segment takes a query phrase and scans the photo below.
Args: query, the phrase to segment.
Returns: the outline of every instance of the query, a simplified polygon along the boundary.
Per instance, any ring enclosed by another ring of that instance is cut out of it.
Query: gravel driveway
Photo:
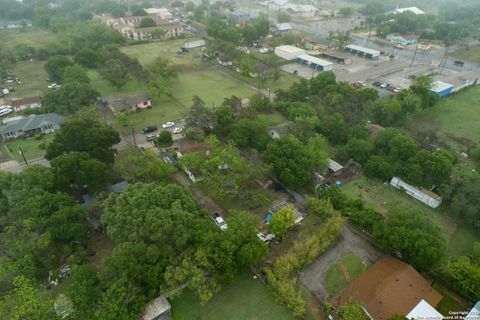
[[[369,242],[352,230],[347,226],[345,226],[342,231],[335,245],[332,247],[324,254],[319,257],[311,264],[303,270],[300,275],[300,281],[320,302],[331,297],[324,285],[325,276],[331,265],[335,263],[345,255],[353,254],[358,256],[369,265],[373,264],[383,256],[383,253]]]

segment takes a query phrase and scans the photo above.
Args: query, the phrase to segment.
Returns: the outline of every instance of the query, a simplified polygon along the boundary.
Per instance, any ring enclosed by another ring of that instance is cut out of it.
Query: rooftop
[[[305,54],[303,54],[296,57],[303,60],[313,63],[317,65],[323,66],[325,66],[323,67],[332,65],[334,64],[330,62],[316,57]]]
[[[0,127],[0,133],[3,133],[15,131],[28,131],[36,129],[48,124],[57,124],[61,123],[65,121],[65,117],[54,113],[50,113],[46,114],[36,115],[31,115],[27,117],[20,118],[17,120],[10,121],[6,124]]]
[[[275,24],[275,27],[280,31],[287,31],[292,29],[292,26],[288,23],[279,23]]]
[[[416,7],[408,7],[404,8],[398,8],[394,10],[394,13],[400,13],[409,12],[413,13],[417,15],[425,14],[426,13],[422,10]]]
[[[333,171],[335,172],[340,170],[344,167],[337,162],[332,159],[328,159],[328,168]]]
[[[437,306],[442,297],[413,267],[401,261],[390,256],[385,256],[376,263],[349,285],[345,291],[331,301],[338,306],[342,306],[351,299],[353,299],[361,303],[372,317],[377,320],[384,320],[396,315],[406,315],[411,311],[423,300],[432,306]]]
[[[107,103],[113,108],[117,110],[123,110],[128,107],[130,107],[142,102],[146,101],[150,99],[148,94],[146,93],[137,93],[139,94],[135,94],[127,96],[110,96],[106,98]]]
[[[442,81],[436,81],[432,83],[430,90],[437,93],[454,87],[453,85]]]
[[[289,53],[297,53],[301,52],[304,53],[305,51],[305,50],[294,46],[288,45],[282,45],[277,47],[274,49],[278,49]]]
[[[443,315],[436,310],[429,304],[424,300],[422,299],[413,310],[410,311],[406,316],[406,318],[411,319],[417,319],[419,320],[424,319],[437,320],[441,320],[443,319]]]
[[[41,101],[41,97],[36,96],[34,97],[27,98],[21,99],[12,99],[12,106],[15,107],[16,107],[29,104],[38,103]]]
[[[171,306],[168,301],[164,296],[160,296],[148,304],[146,306],[143,314],[141,318],[143,320],[153,320],[158,319],[159,316],[165,314],[169,313]]]
[[[380,51],[379,51],[372,49],[371,49],[357,45],[353,44],[350,44],[345,47],[347,48],[358,51],[373,55],[380,55]]]

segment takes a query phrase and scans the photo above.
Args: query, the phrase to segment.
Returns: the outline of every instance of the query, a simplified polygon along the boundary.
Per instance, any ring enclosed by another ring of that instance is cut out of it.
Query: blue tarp
[[[265,218],[265,223],[268,225],[270,223],[270,219],[271,220],[273,215],[271,215],[273,214],[269,212],[269,214],[268,212]]]

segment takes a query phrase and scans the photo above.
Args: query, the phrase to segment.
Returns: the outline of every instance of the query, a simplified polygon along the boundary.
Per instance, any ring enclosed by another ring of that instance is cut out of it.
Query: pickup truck
[[[222,231],[224,231],[228,229],[228,227],[226,223],[222,217],[217,213],[213,213],[212,216],[213,221],[217,224]]]

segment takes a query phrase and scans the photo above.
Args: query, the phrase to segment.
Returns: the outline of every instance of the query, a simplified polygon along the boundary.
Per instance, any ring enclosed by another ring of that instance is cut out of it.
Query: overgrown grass
[[[191,39],[182,39],[154,42],[145,44],[122,47],[120,50],[124,53],[133,58],[137,58],[143,66],[145,66],[153,62],[158,56],[169,59],[174,65],[180,67],[194,67],[203,65],[200,60],[202,53],[200,47],[189,51],[188,53],[182,54],[177,53],[183,45],[187,42],[198,40],[198,38],[193,38]]]
[[[439,140],[454,148],[458,151],[464,151],[471,145],[480,142],[480,127],[477,120],[480,119],[480,86],[476,86],[460,92],[453,96],[442,99],[438,106],[424,110],[415,115],[409,127],[415,131],[428,129],[437,133]]]
[[[348,285],[348,284],[338,264],[333,264],[335,265],[331,266],[327,272],[325,279],[325,285],[328,292],[333,296],[335,296],[344,290]]]
[[[464,60],[478,64],[480,64],[480,45],[476,45],[478,46],[472,46],[466,49],[464,49],[457,51],[453,53],[453,57],[463,60]]]
[[[21,45],[26,45],[37,49],[40,48],[47,47],[55,43],[57,39],[57,35],[47,29],[43,28],[36,27],[34,28],[24,28],[4,30],[0,30],[0,42],[8,48],[11,49],[15,49],[16,46]]]
[[[18,62],[12,65],[10,69],[14,75],[20,79],[22,83],[19,85],[15,84],[15,92],[3,98],[10,99],[14,97],[19,98],[31,97],[36,96],[43,96],[44,91],[48,90],[47,86],[48,84],[47,79],[48,77],[44,67],[45,62],[41,61],[21,61],[23,62]]]
[[[172,98],[164,96],[159,99],[153,99],[153,104],[152,109],[139,111],[128,115],[128,122],[136,128],[142,128],[148,125],[156,124],[181,118],[187,113],[192,103],[193,96],[197,95],[205,102],[205,106],[212,109],[214,105],[219,106],[223,102],[224,98],[234,95],[240,98],[250,97],[255,91],[238,82],[212,69],[200,71],[193,71],[179,74],[178,78],[171,83],[170,90]]]
[[[362,177],[342,186],[342,190],[351,198],[361,198],[370,206],[384,214],[391,210],[399,209],[407,211],[418,211],[424,213],[434,220],[438,222],[443,229],[446,237],[449,241],[448,246],[448,254],[456,256],[464,254],[471,253],[473,249],[473,241],[480,241],[480,234],[475,230],[456,223],[454,219],[448,216],[445,206],[443,205],[437,209],[433,209],[414,199],[403,192],[389,185],[385,185],[378,181]]]
[[[349,275],[351,281],[353,281],[359,277],[366,269],[366,265],[360,257],[355,255],[349,255],[342,258],[342,262],[345,267],[346,268]]]
[[[91,84],[93,88],[101,93],[105,97],[115,95],[125,95],[143,92],[147,92],[147,88],[146,84],[131,76],[129,76],[128,82],[120,88],[115,87],[108,81],[102,78],[97,70],[88,70],[88,75],[91,81]]]
[[[249,272],[245,272],[238,275],[231,284],[224,286],[220,292],[208,303],[204,306],[201,306],[198,300],[190,291],[185,291],[179,298],[172,300],[172,318],[178,320],[238,320],[258,319],[271,320],[293,320],[294,316],[284,307],[276,303],[274,296],[265,285],[261,284],[259,280],[254,280]]]

